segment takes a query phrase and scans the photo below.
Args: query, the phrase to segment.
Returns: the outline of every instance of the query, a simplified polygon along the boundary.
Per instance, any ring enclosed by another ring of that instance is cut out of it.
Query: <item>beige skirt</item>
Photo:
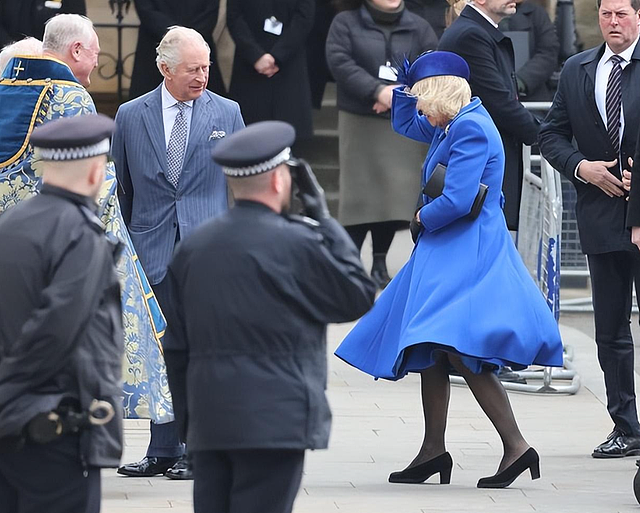
[[[339,145],[340,167],[339,220],[344,226],[387,221],[409,221],[414,213],[419,194],[422,165],[427,153],[429,146],[398,135],[393,130],[389,119],[373,116],[365,116],[339,111]]]

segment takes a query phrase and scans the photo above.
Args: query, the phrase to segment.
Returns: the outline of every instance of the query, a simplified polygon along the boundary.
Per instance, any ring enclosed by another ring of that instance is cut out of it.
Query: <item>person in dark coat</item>
[[[446,14],[450,4],[445,0],[405,0],[405,4],[407,9],[425,19],[431,26],[435,32],[437,37],[441,37],[446,27]]]
[[[528,43],[529,53],[526,57],[526,61],[516,69],[519,96],[525,101],[552,101],[554,91],[549,87],[548,82],[555,70],[558,69],[560,45],[555,28],[546,11],[542,6],[531,0],[517,0],[516,5],[516,14],[504,19],[498,24],[501,31],[523,32]]]
[[[463,57],[469,64],[471,70],[470,83],[473,95],[478,96],[496,124],[501,135],[505,150],[505,173],[503,187],[505,198],[504,212],[509,230],[517,230],[518,226],[523,174],[522,145],[536,143],[539,124],[535,117],[519,103],[512,42],[498,28],[498,24],[502,19],[515,13],[515,8],[498,0],[474,0],[462,10],[461,14],[443,34],[437,49],[454,52]]]
[[[614,424],[613,432],[591,453],[594,458],[615,458],[640,454],[640,427],[636,404],[634,368],[634,345],[630,328],[633,284],[640,278],[640,254],[631,241],[627,227],[640,225],[636,195],[640,188],[632,185],[628,213],[620,168],[628,169],[628,160],[634,153],[640,125],[640,96],[637,92],[637,85],[640,81],[640,49],[638,45],[640,0],[602,0],[599,4],[599,24],[605,43],[569,58],[563,68],[554,102],[541,127],[539,142],[542,155],[561,173],[574,184],[577,193],[576,214],[582,250],[587,256],[591,281],[598,359],[604,374],[608,411]],[[613,76],[616,60],[621,62],[618,77]]]
[[[397,230],[407,227],[415,211],[416,191],[419,184],[419,170],[427,149],[422,144],[411,141],[394,133],[389,122],[392,90],[397,86],[395,67],[406,58],[412,59],[437,46],[437,37],[428,22],[407,10],[401,0],[361,0],[356,8],[343,11],[336,16],[331,26],[326,45],[327,61],[336,80],[337,94],[340,170],[339,220],[346,228],[358,248],[362,248],[367,233],[371,232],[373,253],[372,278],[379,288],[384,288],[390,280],[386,263],[386,257]]]
[[[129,98],[133,99],[153,90],[162,82],[163,78],[156,65],[156,48],[169,28],[173,26],[181,26],[192,28],[201,34],[209,46],[211,53],[211,64],[209,74],[208,89],[222,95],[226,93],[216,56],[216,49],[212,36],[213,32],[218,20],[219,0],[133,0],[140,22],[138,37],[129,93]]]
[[[325,393],[327,376],[326,345],[326,324],[356,319],[371,307],[376,290],[363,269],[357,250],[346,233],[329,214],[324,195],[308,165],[290,158],[296,133],[290,124],[276,121],[256,123],[221,141],[213,151],[213,159],[223,167],[236,201],[235,207],[221,217],[206,223],[178,246],[168,272],[176,300],[167,312],[172,344],[164,349],[178,423],[186,430],[194,462],[194,512],[263,513],[290,513],[301,480],[305,450],[327,448],[331,416]],[[296,183],[307,220],[287,217],[293,179]]]
[[[14,41],[22,40],[26,35],[42,40],[46,21],[57,14],[75,14],[86,15],[86,0],[60,0],[56,1],[34,0],[0,0],[0,48]]]
[[[236,46],[229,92],[229,96],[240,104],[246,124],[267,120],[282,120],[295,126],[298,140],[311,137],[313,133],[311,97],[306,57],[306,40],[313,26],[315,0],[227,0],[227,26]]]
[[[105,177],[106,157],[115,123],[105,116],[85,115],[52,121],[35,129],[30,140],[42,160],[44,184],[39,195],[12,208],[0,216],[0,322],[0,509],[7,512],[97,513],[100,509],[100,468],[118,466],[122,448],[122,360],[124,349],[120,288],[114,267],[120,248],[108,240],[97,212],[96,200]]]

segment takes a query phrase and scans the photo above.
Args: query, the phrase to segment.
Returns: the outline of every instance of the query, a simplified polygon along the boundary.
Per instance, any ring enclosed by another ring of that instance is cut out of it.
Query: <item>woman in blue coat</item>
[[[491,118],[478,98],[472,98],[468,83],[469,69],[464,59],[450,52],[432,52],[419,57],[398,79],[409,86],[393,90],[392,123],[395,131],[412,139],[431,143],[423,168],[423,187],[439,162],[447,168],[443,193],[436,197],[423,196],[424,205],[417,211],[415,219],[419,229],[415,248],[409,260],[380,296],[374,307],[354,328],[335,352],[339,357],[375,378],[400,379],[410,372],[420,372],[425,423],[425,437],[419,453],[406,469],[389,475],[390,482],[418,483],[439,472],[441,483],[449,483],[453,460],[445,448],[445,432],[449,395],[449,371],[453,368],[464,377],[478,402],[497,430],[503,443],[504,453],[496,475],[479,480],[478,487],[507,487],[528,468],[533,479],[539,477],[539,458],[535,450],[529,446],[520,432],[506,393],[493,371],[504,364],[519,370],[532,364],[562,366],[562,343],[556,322],[543,296],[529,275],[514,246],[503,215],[501,188],[504,170],[504,152],[500,136]],[[488,186],[488,192],[477,219],[469,216],[481,183]]]

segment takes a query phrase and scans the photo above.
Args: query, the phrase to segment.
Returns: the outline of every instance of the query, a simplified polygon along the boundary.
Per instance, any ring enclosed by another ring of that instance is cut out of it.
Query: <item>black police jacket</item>
[[[315,229],[280,215],[260,203],[240,201],[231,211],[201,227],[178,246],[168,274],[175,292],[176,309],[167,312],[171,346],[164,349],[177,419],[183,425],[188,421],[187,440],[192,451],[260,448],[283,449],[318,449],[327,447],[330,428],[331,414],[325,395],[327,372],[325,333],[327,323],[353,320],[365,313],[373,302],[375,288],[362,267],[358,251],[347,234],[335,220],[329,219]]]
[[[83,454],[87,465],[105,467],[118,465],[122,447],[121,369],[123,350],[123,336],[119,285],[115,271],[114,247],[107,239],[100,223],[93,213],[94,206],[89,198],[44,184],[41,194],[10,209],[0,217],[0,364],[0,438],[20,436],[26,425],[36,414],[54,410],[63,398],[75,399],[86,410],[93,399],[109,401],[115,409],[114,418],[104,426],[87,428],[80,434]]]

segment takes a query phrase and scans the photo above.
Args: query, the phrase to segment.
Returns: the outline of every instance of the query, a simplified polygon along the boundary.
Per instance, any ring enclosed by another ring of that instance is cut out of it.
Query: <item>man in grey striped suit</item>
[[[122,213],[143,267],[162,308],[168,308],[171,300],[164,278],[176,243],[205,221],[226,211],[228,204],[226,180],[219,166],[212,161],[210,153],[220,139],[244,127],[238,104],[206,90],[210,63],[210,50],[201,35],[194,30],[182,27],[171,27],[157,48],[157,65],[164,78],[163,83],[152,92],[121,105],[116,116],[116,131],[113,138],[112,151],[116,164]],[[179,479],[190,478],[190,473],[183,457],[184,448],[174,423],[160,425],[152,423],[150,444],[145,459],[119,468],[119,474],[144,477],[160,474]],[[165,336],[163,343],[165,350],[171,350],[171,340]]]

